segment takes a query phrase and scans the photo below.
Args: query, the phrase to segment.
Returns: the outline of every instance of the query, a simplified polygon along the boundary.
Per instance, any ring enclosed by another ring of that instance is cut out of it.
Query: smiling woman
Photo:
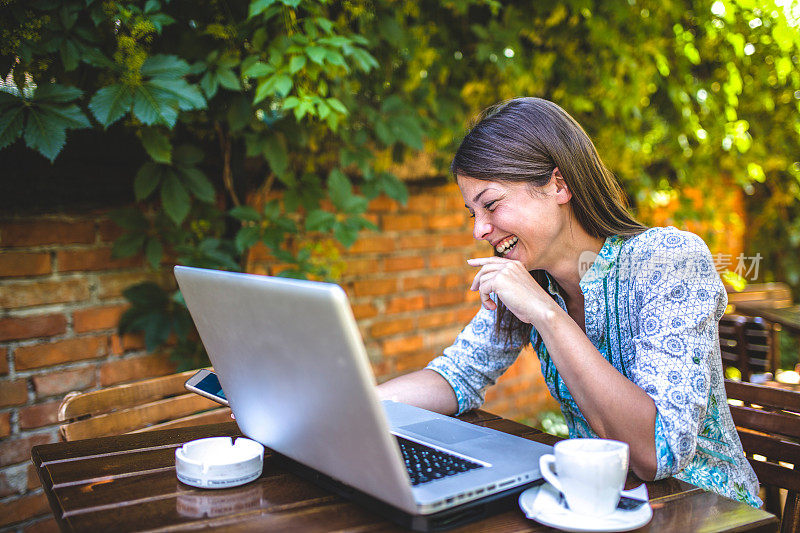
[[[743,453],[726,403],[717,330],[728,299],[707,246],[695,235],[672,228],[645,228],[628,212],[622,190],[577,122],[556,104],[537,98],[519,98],[490,109],[466,135],[451,164],[469,214],[474,217],[474,237],[493,244],[495,256],[468,260],[470,265],[479,268],[470,289],[480,293],[482,308],[450,347],[423,369],[380,385],[379,395],[446,413],[459,413],[482,405],[485,390],[513,363],[523,346],[533,344],[551,394],[559,401],[571,437],[602,437],[629,443],[633,471],[644,480],[672,476],[758,507],[758,481]]]

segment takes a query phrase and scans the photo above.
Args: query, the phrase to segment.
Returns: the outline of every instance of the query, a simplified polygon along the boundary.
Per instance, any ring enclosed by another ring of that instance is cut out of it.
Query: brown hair
[[[631,237],[641,233],[648,228],[636,220],[628,210],[625,194],[613,174],[605,167],[591,140],[581,126],[565,111],[554,103],[540,98],[526,97],[504,102],[486,110],[462,141],[450,166],[451,174],[489,181],[526,182],[536,188],[545,186],[550,180],[553,170],[557,167],[572,195],[570,206],[575,219],[587,233],[594,237],[603,238],[616,235]],[[499,301],[495,332],[508,343],[520,334],[524,343],[529,342],[532,326],[519,320]],[[549,288],[545,271],[535,270],[530,273],[544,289]]]

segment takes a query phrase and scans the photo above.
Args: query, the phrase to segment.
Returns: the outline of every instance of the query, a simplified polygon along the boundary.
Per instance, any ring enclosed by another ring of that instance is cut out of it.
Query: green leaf
[[[170,164],[172,161],[172,146],[168,137],[155,128],[148,127],[141,130],[141,137],[142,145],[153,160],[158,163]]]
[[[242,95],[234,96],[227,114],[228,123],[229,123],[231,131],[238,132],[248,124],[254,114],[249,99]]]
[[[161,181],[163,174],[161,167],[151,161],[144,164],[137,173],[134,182],[134,187],[135,197],[137,201],[141,201],[149,197],[155,190]]]
[[[191,205],[191,200],[189,195],[185,188],[174,173],[168,172],[161,188],[161,199],[165,212],[176,225],[180,225],[185,219],[189,212]]]
[[[136,232],[143,232],[147,230],[149,226],[147,219],[144,216],[138,209],[132,208],[124,208],[110,212],[110,219],[120,227],[126,230]]]
[[[62,63],[64,66],[65,71],[71,71],[77,68],[81,59],[81,53],[74,41],[70,39],[65,39],[59,48],[60,55]]]
[[[334,227],[333,233],[335,238],[346,248],[348,248],[354,244],[358,237],[358,229],[346,224],[341,223],[337,223]]]
[[[143,76],[150,77],[156,79],[175,79],[180,78],[190,72],[190,66],[186,61],[174,55],[169,55],[159,54],[148,57],[142,65],[140,71]]]
[[[149,14],[157,12],[161,10],[161,3],[157,0],[147,0],[144,9],[144,14]]]
[[[182,144],[173,151],[173,160],[176,165],[187,166],[193,166],[199,164],[204,158],[204,153],[197,146],[186,144]]]
[[[258,242],[260,238],[260,228],[257,226],[242,226],[237,233],[235,239],[235,244],[237,251],[241,254]]]
[[[233,208],[229,211],[229,215],[239,220],[245,221],[260,222],[261,220],[261,216],[256,209],[250,206],[242,205]]]
[[[66,127],[58,121],[52,121],[45,113],[41,113],[39,109],[35,108],[30,108],[26,122],[24,137],[27,147],[38,151],[53,162],[64,145],[66,140]]]
[[[117,258],[125,258],[134,256],[140,252],[144,244],[145,238],[145,234],[129,233],[122,236],[115,241],[112,250],[112,257]]]
[[[145,257],[155,271],[160,267],[161,260],[163,256],[163,247],[160,241],[153,239],[149,239],[145,247]]]
[[[133,103],[133,93],[128,86],[121,84],[115,84],[100,89],[92,98],[88,106],[97,120],[106,128],[118,120],[130,110]]]
[[[146,125],[151,125],[159,123],[171,128],[173,127],[177,119],[178,113],[178,103],[176,99],[169,96],[148,84],[142,84],[135,89],[133,100],[133,115]]]
[[[215,73],[211,71],[207,71],[200,81],[199,85],[206,96],[209,99],[213,98],[216,94],[218,90],[219,84],[219,79]]]
[[[332,213],[319,209],[317,209],[310,212],[306,218],[305,226],[308,231],[318,231],[325,232],[330,231],[336,221],[336,216]]]
[[[273,135],[265,140],[263,154],[269,163],[272,170],[279,176],[283,176],[286,172],[288,168],[288,157],[287,150],[281,138],[276,135]]]
[[[291,74],[294,74],[301,70],[306,64],[306,57],[301,55],[294,55],[290,61],[289,68]]]
[[[191,193],[200,200],[206,203],[213,203],[215,199],[215,190],[209,179],[205,176],[203,172],[196,168],[190,167],[188,168],[180,168],[179,170],[184,179],[183,182]]]
[[[259,61],[258,61],[245,68],[242,73],[243,77],[250,78],[259,78],[265,76],[274,72],[276,69],[272,66]]]
[[[383,173],[380,177],[380,185],[382,190],[391,198],[399,202],[404,205],[408,202],[408,191],[404,183],[394,175],[389,173]]]
[[[314,62],[322,66],[326,55],[327,50],[325,48],[317,46],[308,46],[305,51],[309,58]]]
[[[248,15],[248,19],[258,15],[262,13],[273,4],[278,0],[252,0],[249,6]]]
[[[275,74],[260,83],[257,87],[253,103],[255,104],[260,102],[268,96],[277,95],[284,96],[288,94],[292,86],[292,81],[290,77],[284,74]]]
[[[22,133],[24,122],[23,107],[16,107],[0,113],[0,150],[14,142]]]
[[[365,212],[368,206],[368,200],[362,196],[351,196],[345,200],[342,206],[342,211],[348,214],[360,214]]]
[[[338,209],[343,210],[347,202],[352,196],[352,185],[348,179],[341,170],[335,168],[330,173],[328,179],[328,190],[331,200]]]
[[[52,83],[54,84],[44,84],[37,87],[33,94],[32,101],[37,102],[60,103],[70,102],[82,96],[83,91],[75,87],[61,85]]]
[[[333,109],[339,113],[343,115],[347,115],[348,111],[342,102],[336,98],[331,97],[326,99],[326,103]]]
[[[225,88],[231,91],[237,91],[241,90],[241,86],[238,78],[231,69],[220,69],[217,74],[218,75],[219,83]]]
[[[165,96],[174,98],[178,103],[180,109],[185,111],[189,110],[202,109],[206,107],[206,101],[198,87],[190,84],[182,79],[154,79],[146,84],[153,88],[162,91]]]

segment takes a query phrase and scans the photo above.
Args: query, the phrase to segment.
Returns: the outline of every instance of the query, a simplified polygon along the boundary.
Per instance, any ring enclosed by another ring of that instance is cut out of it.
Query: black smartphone
[[[215,373],[205,369],[201,369],[185,382],[185,388],[191,391],[222,404],[227,406],[229,405],[218,379]]]

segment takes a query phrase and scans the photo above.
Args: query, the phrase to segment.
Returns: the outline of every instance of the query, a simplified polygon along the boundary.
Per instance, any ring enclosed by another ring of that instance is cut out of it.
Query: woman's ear
[[[566,204],[572,198],[571,192],[557,166],[551,174],[551,181],[555,186],[554,195],[558,204]]]

